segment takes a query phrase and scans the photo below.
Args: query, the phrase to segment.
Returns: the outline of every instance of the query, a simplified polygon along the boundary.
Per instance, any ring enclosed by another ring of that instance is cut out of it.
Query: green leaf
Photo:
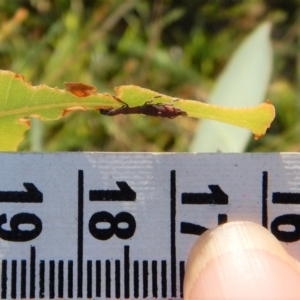
[[[51,88],[44,85],[37,86],[33,86],[25,81],[23,77],[14,73],[7,71],[0,71],[0,150],[9,151],[15,150],[22,139],[24,133],[30,124],[29,118],[38,118],[44,120],[53,120],[61,118],[67,113],[77,110],[85,110],[89,109],[96,110],[103,109],[108,111],[117,108],[126,107],[141,107],[158,104],[160,108],[172,111],[174,108],[185,113],[189,116],[199,118],[206,118],[217,120],[249,129],[257,136],[263,135],[275,116],[274,108],[270,103],[266,103],[250,108],[226,108],[214,105],[205,104],[195,101],[178,99],[136,86],[131,85],[116,87],[116,96],[105,94],[96,93],[96,88],[82,83],[65,83],[66,90],[61,90],[57,88]]]
[[[115,107],[119,105],[111,95],[105,94],[96,94],[76,96],[69,91],[56,88],[52,88],[42,85],[34,87],[24,81],[24,77],[8,71],[0,71],[0,151],[14,151],[23,138],[24,133],[28,128],[30,116],[46,120],[53,120],[58,119],[67,113],[76,110],[96,109],[102,107]],[[84,90],[85,85],[81,85],[83,89],[82,93],[86,92],[88,94],[89,92]]]
[[[148,104],[157,104],[170,105],[183,111],[186,112],[188,117],[202,118],[214,120],[230,124],[248,129],[254,134],[255,138],[258,138],[265,134],[267,127],[268,129],[275,116],[275,111],[273,105],[268,101],[259,105],[247,108],[222,107],[220,106],[207,104],[192,100],[183,100],[160,94],[156,92],[132,85],[127,86],[123,86],[116,88],[118,98],[127,103],[130,107],[141,106],[150,101],[152,101]],[[226,126],[223,123],[222,126]]]
[[[253,106],[263,102],[271,74],[272,64],[272,50],[269,35],[270,37],[271,23],[264,23],[255,30],[242,44],[236,51],[218,80],[215,87],[208,100],[208,103],[230,107]],[[207,120],[201,120],[190,148],[191,151],[200,152],[214,152],[219,150],[223,152],[243,152],[250,138],[250,134],[247,130]]]

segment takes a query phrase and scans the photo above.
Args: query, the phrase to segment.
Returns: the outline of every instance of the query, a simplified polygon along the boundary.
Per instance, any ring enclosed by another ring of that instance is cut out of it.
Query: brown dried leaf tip
[[[86,97],[96,92],[96,87],[90,85],[82,84],[84,83],[70,82],[66,82],[64,83],[65,87],[65,90],[70,92],[74,95],[78,97]]]

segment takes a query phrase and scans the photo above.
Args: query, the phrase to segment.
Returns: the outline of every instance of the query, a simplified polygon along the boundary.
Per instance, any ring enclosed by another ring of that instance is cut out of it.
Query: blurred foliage
[[[267,97],[275,104],[278,115],[266,136],[258,141],[251,141],[247,151],[300,151],[300,104],[299,100],[300,86],[300,0],[244,0],[201,0],[197,1],[185,0],[157,0],[153,1],[139,0],[18,0],[12,1],[0,0],[0,69],[7,69],[23,75],[34,84],[44,84],[62,88],[65,81],[78,81],[96,86],[100,92],[112,92],[113,87],[125,84],[134,84],[176,97],[205,101],[218,75],[234,50],[253,29],[264,20],[269,20],[274,24],[272,38],[275,55],[273,79]],[[191,118],[181,118],[170,120],[138,116],[119,116],[112,118],[101,116],[96,112],[78,112],[66,116],[62,120],[53,122],[35,122],[31,132],[20,146],[20,150],[71,151],[187,151],[198,121]]]

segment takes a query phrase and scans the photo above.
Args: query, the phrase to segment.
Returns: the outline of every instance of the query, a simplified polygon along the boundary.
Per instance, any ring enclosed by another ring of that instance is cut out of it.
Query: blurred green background
[[[205,101],[213,86],[215,81],[234,51],[247,35],[263,21],[268,20],[273,23],[272,36],[274,55],[273,76],[266,96],[276,107],[276,118],[266,135],[258,141],[251,140],[246,151],[300,151],[300,104],[299,100],[300,86],[300,0],[247,0],[243,1],[227,0],[158,0],[154,1],[138,0],[108,0],[104,1],[62,0],[48,0],[14,1],[0,0],[0,69],[9,70],[24,75],[26,79],[34,85],[42,84],[63,88],[64,81],[78,81],[96,86],[99,92],[113,92],[113,87],[125,84],[135,84],[175,97]],[[129,116],[105,117],[95,112],[77,112],[66,116],[59,121],[47,122],[36,121],[19,148],[20,151],[177,151],[187,151],[199,120],[190,118],[180,118],[173,120],[145,117],[137,115]]]

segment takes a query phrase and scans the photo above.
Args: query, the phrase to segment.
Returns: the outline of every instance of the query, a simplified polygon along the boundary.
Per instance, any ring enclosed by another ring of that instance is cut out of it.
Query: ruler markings
[[[58,296],[59,298],[63,298],[64,296],[64,262],[63,260],[59,260],[58,265]]]
[[[50,260],[49,263],[49,295],[50,299],[54,299],[55,297],[55,262],[54,260]]]
[[[148,261],[143,261],[143,298],[147,298],[148,296]]]
[[[157,261],[152,261],[152,294],[154,298],[157,298],[158,294],[157,276]]]
[[[121,274],[120,267],[120,260],[116,260],[115,263],[115,296],[116,298],[120,298],[121,291],[120,286],[120,278]]]
[[[176,281],[177,276],[176,271],[176,171],[172,170],[170,174],[170,195],[171,199],[170,216],[171,221],[170,228],[171,235],[170,240],[170,246],[171,254],[170,252],[171,264],[171,295],[172,297],[176,297],[177,290]]]
[[[134,261],[134,265],[133,269],[134,273],[133,279],[134,281],[133,280],[134,286],[134,298],[138,298],[139,296],[139,263],[138,261]]]
[[[228,218],[227,214],[218,214],[218,225],[224,224],[227,223],[228,219]]]
[[[300,204],[300,193],[290,193],[274,192],[273,195],[272,199],[272,203],[289,204]]]
[[[83,170],[79,170],[78,173],[78,240],[77,261],[77,297],[82,299],[83,295],[83,232],[84,226],[83,222],[84,212],[84,175]]]
[[[36,268],[35,270],[36,264],[36,251],[34,246],[31,246],[30,253],[30,293],[30,298],[34,299],[35,297],[35,276]]]
[[[2,260],[2,264],[1,277],[1,297],[2,299],[6,299],[7,295],[7,260]]]
[[[149,297],[149,283],[151,282],[151,294],[153,298],[167,298],[167,261],[163,259],[160,263],[160,278],[158,271],[158,261],[155,260],[151,262],[151,276],[149,279],[149,261],[142,261],[142,272],[143,276],[142,285],[142,289],[144,298]],[[49,285],[49,299],[64,298],[64,282],[65,278],[64,273],[64,260],[53,261],[48,261],[49,269]],[[86,295],[87,299],[92,299],[94,292],[96,297],[101,297],[101,260],[95,260],[95,268],[93,272],[93,260],[86,260]],[[117,298],[121,298],[121,260],[114,260],[115,295],[112,294],[112,260],[105,260],[105,277],[106,297],[109,298],[113,296]],[[67,260],[67,298],[72,299],[74,294],[73,277],[73,260]],[[11,299],[17,299],[17,260],[12,260],[10,284],[11,292]],[[132,262],[133,276],[133,298],[139,298],[139,261],[136,260]],[[1,286],[1,299],[7,299],[7,283],[8,279],[7,272],[8,272],[7,261],[3,259],[2,263]],[[39,299],[45,298],[45,260],[39,261]],[[26,284],[27,260],[21,260],[21,288],[20,299],[27,299],[26,288]],[[124,246],[124,265],[130,271],[130,246]],[[180,294],[182,294],[182,284],[184,273],[184,260],[179,263],[180,285]],[[36,258],[35,247],[30,247],[30,265],[32,265]],[[30,279],[30,292],[32,296],[32,288],[31,281],[33,277],[33,271],[29,269]],[[93,285],[93,274],[95,274],[95,285]],[[124,270],[124,275],[129,273]],[[36,288],[34,286],[34,294]],[[160,284],[160,289],[157,285]],[[132,296],[129,293],[129,298]]]
[[[130,298],[130,265],[129,250],[129,246],[124,246],[124,297],[126,298]]]
[[[87,262],[87,298],[92,298],[92,262],[93,261],[89,260]]]
[[[130,187],[126,182],[120,181],[116,183],[120,190],[90,190],[89,196],[89,200],[92,201],[135,201],[136,197],[136,193]]]
[[[170,229],[168,242],[169,252],[165,260],[155,259],[155,254],[145,260],[139,256],[135,257],[134,239],[130,237],[130,245],[123,246],[123,260],[115,259],[113,255],[108,259],[100,252],[103,260],[97,260],[97,256],[88,257],[85,243],[90,239],[97,239],[97,235],[92,235],[84,220],[92,215],[101,211],[101,206],[96,207],[97,203],[93,202],[95,212],[91,212],[91,206],[84,205],[84,186],[85,182],[83,170],[78,170],[78,202],[76,212],[77,236],[75,240],[75,252],[77,247],[77,254],[73,260],[60,259],[56,256],[37,261],[38,256],[36,250],[38,243],[30,246],[28,258],[12,257],[1,260],[1,299],[35,299],[39,294],[39,299],[46,298],[50,299],[63,298],[87,298],[91,299],[104,297],[129,298],[149,297],[160,298],[179,297],[183,298],[183,284],[185,269],[185,262],[178,253],[182,234],[189,235],[201,234],[212,225],[205,219],[199,225],[183,221],[194,221],[185,218],[178,206],[182,204],[204,204],[202,203],[193,203],[188,199],[177,204],[176,200],[179,195],[192,196],[197,193],[189,193],[189,188],[185,191],[177,191],[177,181],[183,187],[181,172],[172,169],[169,174],[170,191],[168,208],[170,215],[169,223],[166,228]],[[300,193],[295,193],[300,184],[296,185],[296,179],[281,183],[277,177],[282,175],[273,176],[270,170],[269,171],[259,169],[260,183],[255,195],[261,198],[261,204],[257,201],[256,209],[261,218],[262,225],[267,228],[280,240],[287,243],[293,243],[300,240],[300,208],[296,206],[300,204]],[[132,201],[132,205],[123,205],[124,209],[133,209],[129,212],[109,211],[112,206],[107,206],[105,213],[112,216],[111,220],[100,220],[95,224],[96,232],[100,238],[99,246],[105,241],[101,239],[102,231],[109,230],[115,238],[122,238],[124,228],[120,223],[131,224],[125,219],[121,221],[116,216],[123,214],[131,215],[134,221],[139,212]],[[273,209],[271,216],[267,215],[273,204],[294,204],[285,208],[294,210],[292,215],[282,211],[283,206],[280,206],[281,211]],[[229,205],[226,209],[227,214],[214,212],[218,225],[226,223],[230,214]],[[22,215],[26,215],[29,221],[22,223],[22,219],[18,219],[9,212],[7,220],[14,218],[22,225],[27,223],[37,228],[37,223],[30,223],[35,218],[29,219],[29,212],[16,214],[18,218]],[[248,186],[244,193],[241,188],[241,196],[251,200],[252,195]],[[219,182],[204,182],[207,186],[212,187],[218,186]],[[294,226],[294,230],[286,230],[282,225]],[[140,193],[137,188],[136,201],[139,205]],[[222,184],[222,189],[230,194],[231,190]],[[293,184],[291,192],[283,186]],[[114,182],[124,182],[117,178],[111,176]],[[20,236],[25,231],[34,231],[20,228]],[[137,227],[140,231],[142,222],[137,221]],[[139,185],[133,184],[129,179],[129,183],[134,189]],[[101,223],[110,225],[110,228],[102,227]],[[44,221],[38,209],[37,216]],[[221,204],[210,201],[207,205]],[[287,176],[296,176],[299,172],[295,174],[291,172]],[[101,264],[103,264],[103,284],[102,279]],[[272,187],[269,192],[269,179]],[[113,201],[119,201],[117,195]],[[192,210],[197,211],[198,208],[194,206]],[[177,233],[177,221],[180,227]],[[205,193],[199,194],[209,197]],[[47,265],[47,272],[45,266],[45,260]],[[0,227],[0,232],[5,229]],[[64,284],[66,280],[66,291]],[[275,192],[271,191],[275,187]],[[184,208],[187,212],[189,208]]]
[[[199,205],[208,204],[227,205],[228,203],[228,195],[221,189],[219,185],[208,185],[208,187],[211,191],[211,193],[182,193],[182,204],[193,204],[193,205],[197,204]]]
[[[161,292],[162,298],[166,298],[167,296],[167,261],[165,260],[161,262]]]
[[[16,299],[17,295],[17,262],[16,260],[12,260],[11,265],[11,297],[12,299]]]
[[[26,265],[26,260],[21,260],[21,294],[20,292],[21,296],[21,299],[25,299],[26,297],[26,278],[27,276],[26,271],[27,263]]]
[[[5,203],[42,203],[43,201],[43,196],[42,194],[37,188],[34,184],[24,182],[23,185],[25,187],[26,191],[0,191],[0,202]]]
[[[196,235],[198,236],[202,234],[206,231],[207,231],[207,228],[197,224],[195,224],[188,222],[181,222],[181,228],[180,233],[187,234],[191,234]]]
[[[44,298],[45,292],[45,261],[43,260],[40,261],[39,270],[39,289],[40,287],[39,294],[39,298]]]
[[[102,261],[98,260],[96,262],[96,297],[101,297],[101,262]]]
[[[109,298],[111,297],[111,265],[110,260],[106,260],[105,265],[106,274],[105,278],[106,282],[106,297]]]
[[[262,179],[262,226],[266,228],[268,228],[268,205],[267,201],[268,197],[268,172],[265,171],[261,174],[263,174]]]
[[[73,262],[72,260],[68,260],[68,298],[73,298]]]
[[[180,271],[180,297],[182,298],[184,297],[183,292],[183,286],[185,271],[185,261],[180,261],[179,269]]]

